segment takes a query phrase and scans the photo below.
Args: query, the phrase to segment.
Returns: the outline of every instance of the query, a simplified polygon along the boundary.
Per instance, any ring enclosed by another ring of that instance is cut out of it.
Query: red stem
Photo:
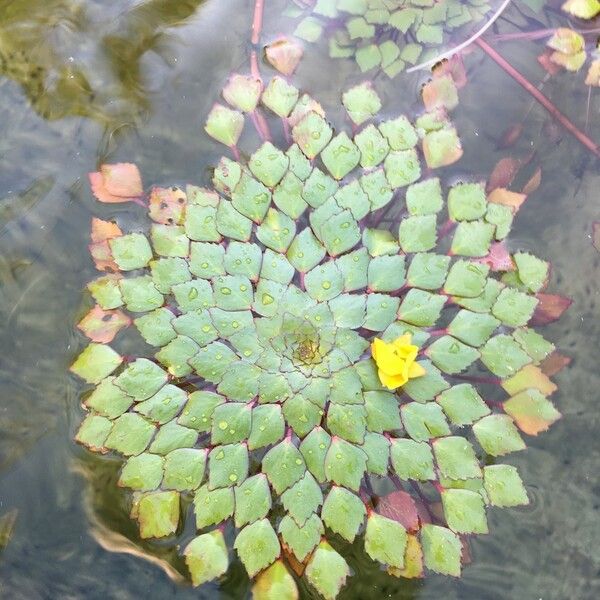
[[[505,59],[495,50],[481,38],[474,41],[478,46],[508,74],[512,77],[524,88],[564,127],[583,145],[591,151],[596,157],[600,158],[600,147],[579,129],[544,95]]]
[[[251,41],[254,45],[258,44],[260,38],[262,27],[263,16],[264,6],[264,0],[255,0],[254,16],[252,24],[252,34]]]

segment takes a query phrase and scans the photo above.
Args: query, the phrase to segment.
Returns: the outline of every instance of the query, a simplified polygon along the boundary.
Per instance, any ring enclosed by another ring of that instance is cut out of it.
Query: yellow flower
[[[418,351],[418,347],[411,344],[412,338],[411,333],[406,333],[389,344],[378,338],[375,338],[371,345],[372,356],[376,363],[380,380],[383,385],[389,389],[393,390],[404,385],[410,379],[422,376],[426,373],[425,369],[417,363],[415,361]]]

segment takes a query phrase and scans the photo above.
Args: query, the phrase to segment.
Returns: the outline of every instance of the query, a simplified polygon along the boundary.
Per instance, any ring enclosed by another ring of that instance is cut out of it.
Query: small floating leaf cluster
[[[445,43],[450,33],[482,20],[490,10],[490,4],[484,0],[314,0],[309,2],[299,1],[288,13],[296,17],[301,17],[294,32],[295,36],[309,42],[316,42],[326,33],[329,37],[329,53],[332,58],[353,58],[362,72],[380,69],[392,79],[407,67],[433,58],[440,53],[439,46]],[[298,8],[307,4],[311,7],[305,10]]]
[[[462,152],[456,131],[442,112],[425,113],[413,124],[405,117],[379,119],[380,98],[368,83],[346,91],[342,99],[356,133],[334,132],[319,104],[277,76],[263,90],[236,74],[223,94],[231,106],[215,105],[205,129],[223,143],[235,147],[248,113],[261,103],[290,124],[292,144],[284,151],[267,141],[246,161],[222,158],[212,177],[214,188],[153,188],[149,200],[150,231],[123,233],[116,224],[94,219],[91,249],[98,268],[108,272],[87,286],[97,304],[78,326],[91,340],[70,369],[94,388],[83,397],[86,416],[75,438],[96,452],[116,452],[126,457],[118,484],[133,491],[131,515],[138,521],[141,538],[166,538],[180,531],[183,497],[192,499],[197,535],[182,550],[195,586],[224,575],[230,562],[229,538],[250,577],[255,577],[254,598],[298,598],[290,566],[325,598],[335,598],[350,574],[343,548],[362,536],[366,554],[396,576],[421,577],[425,569],[458,577],[467,535],[488,533],[487,506],[510,507],[529,502],[517,469],[493,459],[526,448],[520,431],[536,436],[560,416],[547,398],[556,388],[542,368],[555,347],[529,326],[549,274],[549,264],[523,251],[510,256],[503,242],[524,196],[499,188],[487,195],[483,181],[462,182],[447,188],[430,170],[456,162]],[[91,177],[97,198],[108,203],[138,197],[142,184],[134,165],[107,165]],[[150,347],[149,357],[125,358],[107,344],[131,322]],[[402,214],[392,227],[381,225],[390,209]],[[382,497],[373,493],[393,481],[399,490]]]

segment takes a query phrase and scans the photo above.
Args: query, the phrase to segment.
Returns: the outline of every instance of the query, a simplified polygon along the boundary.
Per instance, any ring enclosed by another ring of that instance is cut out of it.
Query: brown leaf
[[[122,235],[122,232],[116,223],[109,221],[105,221],[93,216],[91,226],[91,239],[93,243],[102,242]]]
[[[550,378],[560,372],[564,368],[570,364],[571,358],[561,354],[555,351],[542,361],[539,366],[542,372]]]
[[[538,298],[539,302],[532,317],[531,322],[534,325],[545,325],[555,321],[567,310],[572,303],[571,299],[563,296],[543,293],[538,293],[536,297]]]
[[[290,41],[286,38],[281,38],[265,47],[266,58],[273,67],[282,73],[288,76],[292,75],[301,60],[303,53],[302,47],[297,44]]]
[[[184,209],[187,197],[184,191],[177,187],[165,188],[156,187],[152,189],[149,202],[149,215],[155,222],[163,224],[182,224],[184,217]]]
[[[529,195],[538,189],[539,185],[541,184],[542,176],[542,172],[541,167],[538,167],[532,176],[524,186],[522,190],[522,194]]]
[[[515,123],[506,129],[501,137],[497,147],[499,149],[505,149],[513,146],[518,140],[522,134],[524,127],[523,123]]]
[[[518,172],[522,164],[521,160],[510,157],[505,157],[498,161],[490,175],[487,186],[487,191],[490,192],[497,188],[504,188],[509,186]]]
[[[108,164],[102,165],[99,172],[88,173],[89,179],[93,195],[101,202],[110,203],[115,203],[131,201],[140,197],[143,192],[142,182],[139,170],[135,164],[129,163],[119,163],[115,164]]]
[[[128,327],[131,323],[131,319],[120,310],[110,310],[106,311],[96,305],[79,323],[77,326],[88,338],[97,343],[110,343],[121,329]]]
[[[513,192],[505,188],[500,187],[493,190],[488,196],[488,201],[494,203],[510,207],[515,212],[518,210],[527,197],[525,194],[521,193]]]
[[[113,258],[111,249],[107,241],[98,242],[87,245],[97,270],[102,271],[111,271],[115,272],[120,270]]]

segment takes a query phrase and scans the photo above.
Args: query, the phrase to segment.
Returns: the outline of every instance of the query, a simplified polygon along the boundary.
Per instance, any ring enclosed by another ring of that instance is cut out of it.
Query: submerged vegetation
[[[263,82],[256,52],[251,55],[249,73],[233,73],[206,119],[205,132],[232,151],[214,167],[211,186],[153,187],[146,196],[138,168],[128,163],[104,165],[89,177],[95,198],[104,203],[136,202],[147,211],[146,225],[125,233],[116,222],[93,218],[90,250],[98,270],[106,272],[87,286],[96,304],[77,326],[90,341],[70,369],[91,387],[82,396],[86,415],[75,438],[92,451],[125,456],[118,485],[131,490],[131,517],[137,520],[141,539],[169,538],[181,531],[187,501],[192,504],[197,534],[181,548],[194,586],[218,578],[229,570],[232,545],[254,584],[254,598],[298,598],[297,578],[303,578],[325,598],[335,598],[351,573],[343,553],[359,537],[367,555],[396,577],[417,578],[429,571],[458,577],[468,557],[468,536],[488,533],[487,508],[522,506],[530,501],[517,469],[496,459],[526,448],[524,435],[538,435],[561,416],[548,398],[557,388],[550,378],[568,362],[534,327],[553,321],[570,305],[567,299],[546,292],[551,265],[525,251],[511,252],[506,241],[519,208],[540,182],[538,171],[519,192],[509,188],[522,162],[506,159],[484,182],[475,177],[448,184],[448,170],[463,154],[460,137],[449,116],[466,77],[459,59],[439,64],[422,91],[424,110],[419,116],[380,116],[382,102],[374,83],[364,81],[339,94],[351,128],[335,131],[318,100],[295,86],[292,77],[304,50],[295,40],[280,38],[265,46],[265,58],[280,73]],[[377,66],[400,72],[405,66],[397,34],[388,39],[387,23],[398,1],[319,0],[306,7],[319,17],[304,15],[294,34],[310,42],[327,29],[335,48],[349,47],[339,39],[378,37]],[[421,41],[443,40],[442,21],[428,10],[465,10],[461,3],[414,2],[405,30]],[[141,356],[129,356],[111,346],[136,331],[149,346]],[[237,146],[246,125],[252,123],[263,143],[247,158]],[[264,2],[256,0],[252,42],[260,41]],[[487,13],[486,3],[472,2],[465,8],[470,18]],[[349,53],[364,71],[363,42]],[[398,48],[384,60],[382,46]],[[325,20],[336,19],[331,33]]]

